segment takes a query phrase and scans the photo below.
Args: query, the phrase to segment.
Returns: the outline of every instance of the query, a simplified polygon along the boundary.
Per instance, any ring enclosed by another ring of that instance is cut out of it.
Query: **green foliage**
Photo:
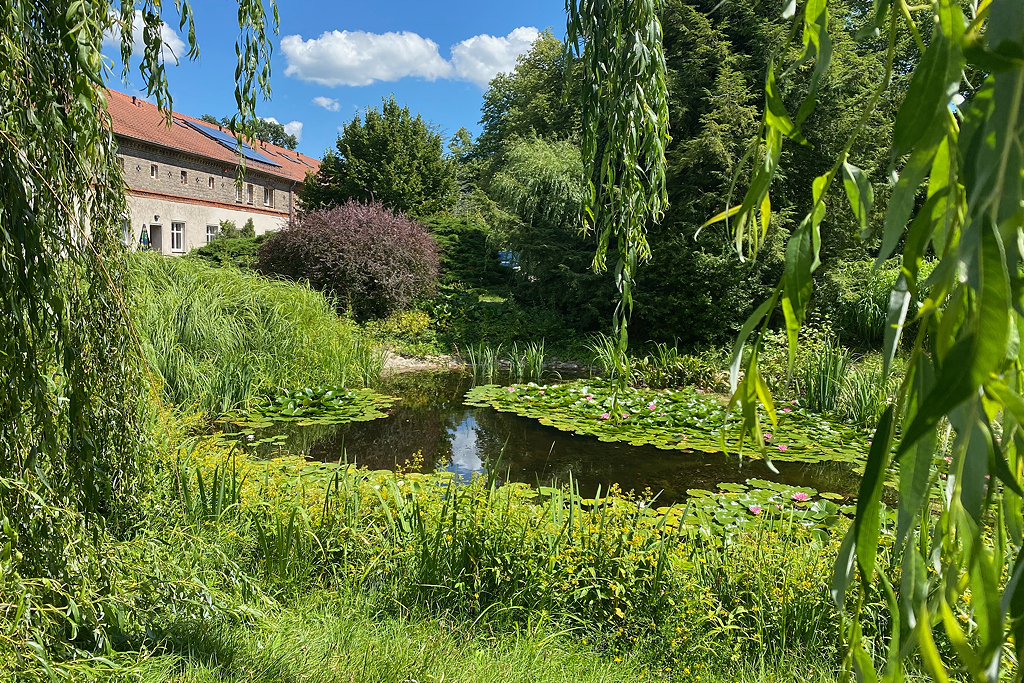
[[[249,217],[243,227],[239,232],[239,237],[244,238],[255,238],[255,230],[253,218]]]
[[[513,279],[513,293],[522,305],[542,308],[558,313],[572,329],[583,332],[599,329],[612,310],[615,294],[613,278],[607,273],[594,273],[592,269],[594,242],[578,232],[585,195],[583,166],[578,147],[572,142],[550,142],[540,138],[512,141],[507,144],[490,181],[490,193],[505,214],[491,226],[496,240],[519,255],[520,270]]]
[[[337,141],[337,154],[329,153],[322,161],[318,173],[305,181],[301,198],[305,208],[311,210],[338,206],[351,199],[367,202],[380,202],[393,210],[417,216],[427,216],[452,208],[457,197],[454,163],[443,156],[442,137],[418,115],[414,118],[407,107],[400,107],[392,96],[383,100],[381,109],[370,108],[362,119],[358,116],[345,125]]]
[[[0,11],[0,111],[0,195],[3,207],[0,217],[0,373],[4,387],[0,400],[0,577],[4,605],[0,613],[0,663],[8,680],[81,680],[111,666],[101,655],[111,652],[112,641],[138,613],[175,609],[202,593],[193,583],[176,592],[170,586],[182,576],[170,571],[159,584],[142,579],[149,555],[160,554],[155,540],[134,527],[148,488],[151,417],[139,340],[133,332],[126,302],[131,287],[120,225],[127,214],[116,141],[106,113],[103,45],[111,35],[120,45],[125,78],[130,64],[138,65],[142,89],[163,110],[171,105],[163,54],[161,5],[147,4],[138,27],[135,2],[37,3],[13,0]],[[269,95],[266,18],[262,1],[242,0],[237,4],[242,60],[235,75],[241,128],[252,128],[256,94]],[[198,56],[191,5],[185,1],[175,5],[190,60]],[[141,541],[124,554],[122,536]],[[170,534],[162,540],[170,545],[178,540]]]
[[[484,157],[499,156],[506,147],[517,140],[538,137],[550,140],[579,140],[582,130],[580,63],[572,63],[573,77],[566,77],[566,52],[564,43],[553,36],[550,31],[545,31],[525,55],[521,56],[512,72],[498,74],[491,82],[483,98],[481,124],[483,130],[477,142],[476,153]]]
[[[499,371],[502,354],[501,343],[494,347],[484,342],[468,346],[465,351],[464,360],[470,367],[475,379],[480,379],[492,382]]]
[[[760,442],[759,405],[772,415],[772,399],[759,375],[758,350],[772,313],[781,302],[793,359],[822,257],[822,223],[830,190],[839,195],[839,175],[857,223],[881,240],[874,267],[879,268],[902,244],[901,272],[892,285],[885,316],[881,380],[886,382],[903,333],[913,336],[905,378],[879,418],[866,464],[855,519],[836,564],[832,592],[841,605],[855,575],[862,579],[856,608],[846,621],[848,652],[844,667],[862,679],[900,680],[909,657],[918,655],[930,676],[942,682],[963,671],[974,680],[1020,679],[1024,644],[1022,588],[1018,578],[1024,544],[1020,434],[1024,426],[1024,358],[1019,341],[1021,253],[1014,236],[1024,230],[1024,114],[1024,16],[1015,0],[996,0],[981,7],[942,0],[912,13],[906,5],[877,4],[859,18],[858,39],[887,41],[884,66],[874,69],[873,88],[850,109],[858,122],[844,134],[842,150],[821,160],[830,163],[810,184],[809,210],[787,243],[784,273],[770,299],[750,317],[735,345],[736,371],[747,341],[751,347],[742,382],[734,371],[735,402],[743,412],[745,430]],[[802,144],[801,125],[818,102],[826,100],[817,87],[829,68],[832,43],[845,33],[831,24],[825,2],[809,3],[793,19],[790,41],[801,31],[803,47],[799,54],[777,53],[781,82],[812,58],[815,64],[794,118],[780,96],[774,68],[767,71],[765,111],[757,138],[751,142],[751,180],[732,224],[738,252],[756,254],[764,238],[755,215],[779,170],[784,137]],[[867,224],[874,203],[859,168],[858,139],[879,145],[869,126],[888,97],[902,100],[894,122],[888,164],[894,179],[881,227]],[[898,465],[900,496],[896,553],[904,558],[900,568],[877,557],[881,528],[879,503],[885,478]],[[865,599],[875,591],[885,594],[890,625],[888,647],[873,658],[863,632]],[[937,425],[946,421],[955,433],[943,496],[930,485],[941,472],[936,466]],[[954,603],[968,591],[981,616],[967,631],[953,614]],[[910,34],[919,53],[900,63],[900,41]],[[926,279],[920,269],[930,253],[940,260]],[[939,622],[953,650],[938,645]],[[964,79],[971,68],[988,73]],[[919,292],[923,298],[920,308],[911,306]],[[881,317],[870,308],[861,318]],[[904,73],[910,83],[893,82]],[[900,579],[899,599],[892,587]]]
[[[352,322],[337,318],[332,301],[302,285],[270,281],[260,276],[230,267],[216,268],[191,259],[166,259],[146,253],[133,256],[135,286],[132,290],[136,320],[151,369],[161,381],[164,400],[185,410],[199,410],[212,417],[235,408],[247,408],[259,399],[277,394],[281,390],[327,383],[353,387],[375,383],[381,365]]]
[[[726,408],[717,397],[698,393],[692,388],[669,390],[622,389],[601,380],[580,380],[563,384],[539,386],[533,383],[507,387],[488,385],[474,387],[466,396],[467,405],[481,406],[536,419],[542,424],[578,434],[596,436],[602,441],[654,446],[663,449],[695,450],[710,453],[740,453],[741,445],[735,442],[741,420],[727,414]],[[862,429],[835,422],[793,403],[781,409],[777,426],[772,434],[766,434],[767,448],[747,455],[772,460],[813,463],[830,461],[863,464],[868,438]]]
[[[238,268],[247,269],[252,267],[256,259],[258,249],[267,238],[268,234],[255,237],[229,237],[225,235],[219,236],[208,244],[193,249],[189,252],[188,257],[200,260],[210,265],[223,266],[233,266]]]
[[[430,217],[422,221],[437,242],[440,254],[441,280],[443,284],[463,283],[470,287],[486,287],[508,282],[508,273],[498,266],[497,249],[491,244],[488,227],[465,217],[458,217],[441,214]]]
[[[820,292],[814,303],[815,308],[831,325],[836,333],[845,343],[871,348],[880,348],[884,340],[891,292],[901,273],[899,262],[888,261],[876,271],[871,261],[854,261],[836,264],[824,272],[819,282]],[[935,262],[923,262],[920,268],[920,277],[924,280],[934,270]],[[924,300],[926,292],[920,289],[911,304],[916,308]]]
[[[254,125],[253,139],[269,143],[292,150],[296,149],[298,142],[296,136],[286,132],[284,125],[276,121],[265,118],[258,118]],[[232,125],[230,117],[223,117],[219,120],[211,114],[204,114],[201,118],[206,122],[231,129]]]
[[[633,309],[633,287],[638,265],[651,257],[646,235],[647,222],[660,220],[668,203],[665,150],[669,140],[669,115],[665,57],[662,44],[661,3],[657,0],[639,0],[627,4],[617,0],[594,0],[586,3],[566,2],[568,55],[576,54],[582,65],[582,154],[589,183],[584,203],[585,227],[596,234],[597,248],[593,263],[595,271],[605,271],[607,250],[615,248],[617,258],[613,270],[618,299],[612,318],[613,333],[616,339],[616,377],[624,383],[627,379],[628,322]]]

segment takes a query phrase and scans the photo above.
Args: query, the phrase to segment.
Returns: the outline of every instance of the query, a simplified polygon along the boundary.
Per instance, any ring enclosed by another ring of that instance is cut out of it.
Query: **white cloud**
[[[176,63],[187,55],[187,49],[185,43],[173,29],[165,23],[161,22],[161,37],[163,42],[162,57],[168,63]],[[143,37],[144,20],[141,11],[136,9],[132,26],[133,42],[133,54],[137,56],[142,54],[145,48]],[[114,15],[115,23],[111,30],[105,33],[103,42],[104,46],[120,49],[121,41],[121,27],[119,15]]]
[[[529,51],[531,45],[541,35],[535,27],[518,27],[504,37],[481,34],[463,41],[451,47],[452,61],[455,73],[459,78],[472,82],[483,88],[499,73],[510,72],[515,68],[518,57]]]
[[[285,75],[328,86],[348,85],[353,86],[367,85],[377,81],[391,81],[410,76],[420,77],[430,81],[449,76],[453,67],[440,56],[437,43],[411,32],[375,34],[361,31],[338,31],[324,32],[319,38],[304,41],[300,35],[286,36],[280,42],[288,64]]]
[[[299,121],[292,121],[283,125],[284,133],[295,136],[297,142],[301,142],[303,126],[303,122]],[[277,124],[280,122],[274,117],[261,117],[262,120]]]
[[[440,77],[470,81],[484,89],[497,73],[513,71],[519,56],[527,52],[540,33],[535,27],[519,27],[504,37],[481,34],[452,45],[450,61],[441,58],[436,42],[411,32],[377,34],[360,31],[333,31],[323,33],[319,38],[304,40],[298,35],[286,36],[280,41],[287,63],[285,75],[327,86],[363,86],[379,81],[395,81],[405,77],[418,77],[432,82]],[[321,96],[313,99],[313,103],[332,111],[338,111],[338,101]]]
[[[316,105],[324,108],[329,111],[336,112],[340,110],[340,104],[338,100],[322,96],[318,96],[312,99],[312,103]]]
[[[303,122],[299,121],[291,121],[291,122],[284,124],[284,129],[287,134],[296,136],[296,142],[301,142],[303,127]]]

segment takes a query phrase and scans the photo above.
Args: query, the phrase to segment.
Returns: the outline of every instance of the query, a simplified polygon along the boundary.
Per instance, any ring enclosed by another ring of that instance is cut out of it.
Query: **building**
[[[303,154],[270,144],[244,145],[245,177],[241,188],[235,183],[239,161],[237,142],[230,132],[218,126],[175,112],[170,127],[156,106],[140,98],[109,90],[108,106],[127,188],[129,215],[125,228],[125,241],[138,245],[145,232],[153,250],[169,255],[182,254],[215,238],[221,221],[230,220],[240,229],[251,218],[257,234],[280,229],[294,216],[296,197],[308,173],[315,173],[320,162]]]

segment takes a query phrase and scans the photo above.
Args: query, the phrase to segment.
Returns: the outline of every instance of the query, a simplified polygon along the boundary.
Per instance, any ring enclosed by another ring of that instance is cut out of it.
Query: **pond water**
[[[381,386],[381,392],[399,398],[385,419],[341,425],[298,427],[291,423],[257,432],[254,449],[258,457],[272,457],[287,452],[320,461],[348,461],[373,469],[402,469],[427,472],[448,470],[464,478],[494,470],[500,481],[517,481],[537,485],[559,485],[571,477],[579,483],[581,493],[589,497],[615,483],[624,491],[659,493],[662,505],[685,500],[687,489],[714,489],[719,482],[742,482],[753,477],[847,495],[855,493],[859,480],[847,464],[835,463],[776,463],[779,473],[772,472],[763,461],[697,452],[662,450],[654,447],[602,442],[591,436],[579,436],[539,424],[536,420],[462,404],[464,395],[473,385],[473,377],[460,373],[418,373],[396,376]]]

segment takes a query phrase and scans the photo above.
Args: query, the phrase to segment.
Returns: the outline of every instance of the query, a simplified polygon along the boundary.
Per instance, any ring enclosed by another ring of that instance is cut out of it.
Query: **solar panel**
[[[217,130],[186,120],[185,123],[198,132],[214,140],[233,151],[237,151],[240,141],[231,135],[221,130]],[[241,151],[244,156],[249,159],[270,165],[281,167],[279,164],[257,151],[245,143],[241,143]]]

